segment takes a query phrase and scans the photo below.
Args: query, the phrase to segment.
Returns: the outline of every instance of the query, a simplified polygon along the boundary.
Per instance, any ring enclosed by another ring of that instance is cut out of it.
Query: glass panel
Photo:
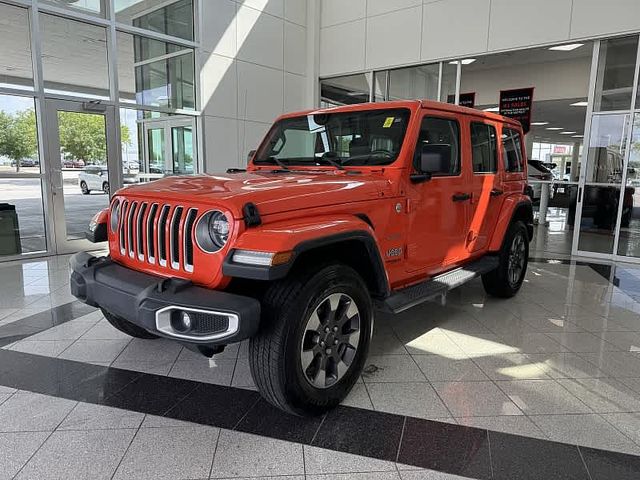
[[[181,0],[170,2],[159,2],[155,0],[115,0],[115,7],[116,21],[155,32],[190,40],[194,40],[194,23],[193,0]]]
[[[601,42],[596,85],[594,111],[627,110],[631,108],[631,102],[638,43],[638,36],[606,40]]]
[[[321,80],[321,100],[324,106],[330,106],[363,103],[369,102],[371,82],[371,74],[366,74],[361,74]]]
[[[582,251],[609,254],[613,253],[613,245],[618,209],[620,190],[620,186],[592,186],[586,185],[583,194],[582,218],[581,216],[578,249]]]
[[[121,101],[143,105],[176,109],[195,110],[194,50],[185,47],[140,36],[118,32],[117,36],[118,50],[119,94]]]
[[[492,173],[497,171],[496,129],[492,126],[481,123],[471,122],[471,139],[472,157],[473,173]]]
[[[32,69],[29,20],[28,13],[26,9],[0,4],[0,59],[0,86],[30,90],[33,90],[33,76]]]
[[[39,3],[48,4],[58,7],[77,11],[81,13],[97,15],[102,17],[106,16],[105,0],[39,0]]]
[[[438,96],[438,88],[439,64],[432,64],[423,66],[391,70],[390,73],[390,86],[389,95],[391,100],[402,99],[420,99],[437,100]]]
[[[164,128],[161,128],[150,128],[147,132],[147,138],[149,154],[149,172],[155,174],[166,173],[165,143]]]
[[[42,14],[40,18],[42,41],[42,57],[45,91],[53,93],[61,93],[73,95],[81,95],[85,97],[109,99],[109,82],[106,40],[106,32],[104,28],[85,23],[50,15]]]
[[[388,78],[387,71],[382,71],[380,72],[374,72],[374,102],[381,102],[386,100],[387,88],[387,82]]]
[[[105,115],[95,114],[59,111],[57,116],[58,122],[61,160],[63,164],[62,173],[65,216],[67,239],[83,239],[86,228],[94,214],[108,206],[110,187],[108,170]]]
[[[0,256],[46,251],[46,243],[41,180],[37,178],[31,179],[18,178],[8,179],[0,179]]]
[[[442,79],[442,83],[440,99],[441,102],[447,102],[450,95],[455,95],[456,91],[457,67],[457,63],[452,64],[448,62],[443,62]]]
[[[640,211],[637,210],[640,205],[640,113],[636,113],[634,117],[629,158],[625,191],[623,198],[621,226],[618,249],[618,254],[627,256],[640,257]]]
[[[194,166],[193,137],[192,126],[180,126],[178,127],[172,127],[172,145],[173,167],[173,174],[194,174]]]
[[[628,135],[628,114],[611,114],[609,115],[594,115],[592,122],[590,142],[587,154],[586,177],[586,183],[608,183],[619,184],[622,180],[623,166]]]
[[[36,118],[33,98],[5,95],[0,95],[0,175],[4,175],[16,173],[40,173],[40,165],[38,149]]]

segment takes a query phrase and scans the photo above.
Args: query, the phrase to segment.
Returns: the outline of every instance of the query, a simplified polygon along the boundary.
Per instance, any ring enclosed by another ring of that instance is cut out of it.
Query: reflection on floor
[[[536,208],[534,214],[535,222],[533,239],[530,245],[530,256],[537,258],[570,258],[573,238],[573,228],[568,221],[568,208],[549,207],[546,215],[547,225],[542,225],[537,223],[539,217],[539,213]]]
[[[507,301],[487,298],[479,281],[452,292],[446,306],[428,304],[396,316],[378,315],[366,372],[344,404],[354,406],[640,455],[640,269],[624,267],[611,272],[617,286],[589,266],[554,263],[532,263],[520,295]],[[0,450],[12,453],[0,455],[0,465],[10,476],[22,469],[18,478],[45,478],[44,471],[71,479],[80,472],[124,478],[206,478],[262,476],[324,474],[335,479],[337,473],[381,472],[366,478],[386,479],[451,478],[419,475],[396,464],[342,454],[338,457],[321,449],[214,428],[176,422],[148,415],[0,388],[0,433]],[[254,388],[249,374],[246,343],[233,346],[212,360],[200,357],[171,342],[133,340],[114,330],[97,311],[4,347],[13,350],[250,389]],[[67,258],[56,257],[46,260],[0,265],[0,326],[74,300],[69,292]]]

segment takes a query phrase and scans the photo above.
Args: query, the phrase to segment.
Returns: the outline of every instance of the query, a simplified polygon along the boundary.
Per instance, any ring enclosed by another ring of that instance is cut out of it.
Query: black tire
[[[122,318],[112,314],[105,309],[101,309],[106,320],[116,329],[134,338],[149,339],[157,339],[159,337],[133,324]]]
[[[91,190],[89,190],[87,185],[86,182],[82,181],[81,180],[80,187],[83,195],[87,195],[90,194]]]
[[[271,285],[262,298],[262,316],[260,332],[249,341],[249,361],[254,382],[265,399],[275,406],[289,413],[300,415],[318,415],[338,405],[348,394],[360,375],[368,353],[373,323],[373,307],[366,285],[360,276],[350,267],[339,264],[333,264],[317,270],[313,273],[299,272]],[[317,330],[308,329],[313,316],[321,311],[326,312],[327,322],[319,320]],[[318,372],[325,372],[314,376],[323,385],[320,389],[309,380],[310,369],[324,365],[324,369],[314,368]],[[302,363],[309,358],[314,358],[305,370]],[[335,311],[330,300],[338,298]],[[312,345],[304,355],[303,350],[310,341]],[[353,341],[354,332],[358,331],[358,339]],[[356,306],[356,314],[352,310],[352,305]],[[355,349],[350,342],[356,343]],[[327,331],[328,325],[334,325]]]
[[[525,225],[522,221],[516,221],[511,223],[506,233],[499,255],[499,264],[497,269],[482,276],[482,281],[486,292],[491,295],[502,298],[509,298],[514,296],[520,289],[525,277],[528,264],[529,248],[529,241],[527,229]]]
[[[102,186],[102,189],[105,194],[109,195],[110,193],[110,187],[108,182],[104,182]]]

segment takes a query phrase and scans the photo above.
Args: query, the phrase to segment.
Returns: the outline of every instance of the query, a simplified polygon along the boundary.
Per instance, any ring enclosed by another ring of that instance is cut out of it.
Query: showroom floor
[[[342,407],[321,418],[305,419],[291,418],[263,403],[253,389],[248,366],[246,344],[231,347],[212,361],[198,356],[171,342],[132,340],[112,328],[97,311],[76,301],[69,293],[67,256],[0,265],[0,450],[0,479],[166,478],[171,479],[237,478],[324,479],[396,479],[409,480],[472,478],[519,479],[549,478],[604,479],[640,479],[640,268],[537,260],[531,263],[523,290],[512,300],[487,299],[478,280],[451,293],[446,306],[427,304],[397,316],[378,315],[371,352],[362,378]]]

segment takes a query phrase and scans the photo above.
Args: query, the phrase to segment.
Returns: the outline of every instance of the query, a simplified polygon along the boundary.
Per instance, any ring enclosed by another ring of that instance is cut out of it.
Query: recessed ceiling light
[[[547,128],[546,129],[546,130],[555,131],[563,130],[563,128],[561,127],[549,127]]]
[[[473,58],[466,58],[468,59],[464,59],[460,60],[461,64],[464,65],[468,65],[473,63],[477,60]],[[449,64],[455,65],[459,62],[457,61],[450,61]]]
[[[584,107],[588,106],[588,102],[586,101],[580,101],[578,102],[577,102],[570,104],[570,106],[579,107]]]
[[[585,44],[581,43],[575,43],[573,44],[569,44],[554,46],[549,48],[549,50],[560,51],[571,51],[576,49],[579,48]]]
[[[582,138],[585,136],[581,135],[572,135],[572,138]]]
[[[498,112],[500,111],[499,107],[491,107],[483,110],[483,111],[488,112]]]
[[[532,122],[531,125],[534,126],[542,126],[550,124],[548,123],[550,122],[546,122],[540,121],[542,122]]]
[[[578,133],[574,131],[564,131],[559,133],[562,135],[572,135]]]

